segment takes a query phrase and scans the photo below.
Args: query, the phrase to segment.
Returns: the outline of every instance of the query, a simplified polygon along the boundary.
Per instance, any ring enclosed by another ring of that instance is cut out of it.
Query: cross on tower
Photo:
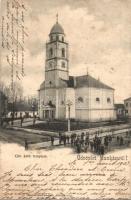
[[[58,23],[58,12],[56,15],[56,23]]]

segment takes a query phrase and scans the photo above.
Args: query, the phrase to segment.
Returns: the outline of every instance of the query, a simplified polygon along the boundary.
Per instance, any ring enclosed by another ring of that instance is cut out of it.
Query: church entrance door
[[[55,119],[55,108],[48,107],[44,107],[43,112],[43,118],[46,120],[51,119],[51,120]]]
[[[45,119],[49,119],[50,118],[49,114],[49,110],[45,110]]]

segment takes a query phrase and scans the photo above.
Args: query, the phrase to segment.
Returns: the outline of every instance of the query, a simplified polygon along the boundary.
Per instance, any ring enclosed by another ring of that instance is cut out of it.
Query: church
[[[69,48],[68,44],[65,40],[65,35],[63,27],[59,24],[57,19],[49,34],[49,40],[46,44],[46,49],[45,72],[45,79],[40,86],[39,93],[39,111],[38,109],[40,119],[51,120],[55,119],[58,120],[73,119],[77,121],[103,121],[114,120],[116,117],[114,106],[114,89],[98,80],[94,78],[88,74],[81,76],[69,76]]]

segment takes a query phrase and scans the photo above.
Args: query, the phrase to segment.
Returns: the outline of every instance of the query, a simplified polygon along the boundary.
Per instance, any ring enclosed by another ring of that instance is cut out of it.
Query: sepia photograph
[[[92,200],[101,199],[112,200],[116,199],[123,200],[131,200],[131,95],[131,0],[51,0],[0,0],[1,12],[0,61],[0,200],[48,200]]]

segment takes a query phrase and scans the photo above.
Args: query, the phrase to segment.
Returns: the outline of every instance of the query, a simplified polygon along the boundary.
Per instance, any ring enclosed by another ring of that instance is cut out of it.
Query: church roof
[[[86,87],[98,88],[101,89],[101,88],[103,89],[107,89],[114,90],[114,89],[107,85],[103,83],[99,80],[96,79],[89,75],[85,75],[81,76],[69,76],[69,80],[59,79],[59,83],[60,87],[66,88],[67,87],[75,88]],[[42,82],[41,86],[40,84],[40,90],[44,89],[45,87],[45,82]]]
[[[78,88],[87,86],[88,87],[98,88],[101,89],[99,88],[105,89],[109,89],[113,90],[113,88],[112,88],[107,85],[103,83],[99,80],[96,79],[89,75],[82,75],[84,76],[79,76],[73,77],[75,76],[69,76],[69,80],[65,81],[67,80],[62,80],[61,78],[61,84],[62,86],[64,82],[66,83],[67,87],[71,87]]]
[[[56,21],[56,25],[55,23],[50,32],[50,34],[58,33],[61,34],[64,34],[64,30],[61,25],[57,22]]]
[[[128,98],[123,101],[130,101],[131,99],[131,97]]]
[[[41,90],[45,88],[45,81],[43,81],[40,86],[40,90]]]
[[[120,108],[124,108],[124,104],[120,103],[116,104],[115,103],[115,108],[119,109]]]
[[[110,89],[114,89],[109,86],[100,81],[101,80],[96,79],[93,77],[89,75],[82,75],[84,76],[80,76],[74,77],[76,83],[76,87],[81,87],[86,86],[95,88]]]

